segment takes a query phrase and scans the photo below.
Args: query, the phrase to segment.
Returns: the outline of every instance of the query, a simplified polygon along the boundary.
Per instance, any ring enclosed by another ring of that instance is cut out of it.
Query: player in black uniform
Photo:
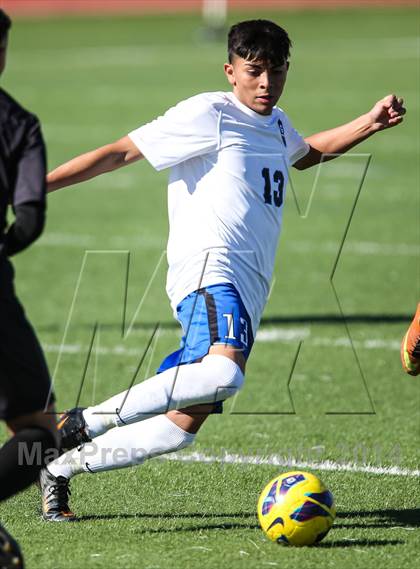
[[[0,500],[4,500],[25,488],[35,481],[48,456],[52,456],[58,441],[49,373],[42,350],[34,332],[15,294],[14,285],[14,270],[8,258],[28,247],[41,233],[44,227],[46,199],[45,194],[46,154],[39,123],[36,117],[25,110],[0,88],[0,419],[4,420],[13,435],[5,445],[0,448]],[[17,544],[0,524],[0,568],[23,568],[23,561]],[[4,71],[8,37],[11,22],[8,16],[0,9],[0,74]],[[11,205],[16,220],[7,228],[6,214]]]

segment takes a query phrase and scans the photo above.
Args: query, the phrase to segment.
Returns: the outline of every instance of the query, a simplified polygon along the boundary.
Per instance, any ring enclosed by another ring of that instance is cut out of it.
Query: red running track
[[[0,0],[0,7],[12,15],[31,16],[46,16],[58,14],[75,14],[88,13],[92,14],[117,13],[148,13],[201,11],[203,4],[203,0]],[[228,0],[229,9],[255,9],[256,2],[260,8],[285,9],[303,9],[363,7],[419,6],[419,0]]]

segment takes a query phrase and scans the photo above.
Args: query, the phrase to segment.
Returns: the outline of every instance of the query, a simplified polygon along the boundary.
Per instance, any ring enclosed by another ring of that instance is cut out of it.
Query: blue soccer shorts
[[[158,374],[177,365],[189,364],[201,359],[208,353],[211,346],[217,344],[233,346],[242,352],[246,360],[253,346],[254,340],[250,318],[236,288],[230,282],[199,289],[185,297],[177,307],[177,318],[181,325],[184,333],[178,350],[167,356],[163,361],[157,371]],[[221,402],[216,404],[215,412],[221,412],[222,407]]]

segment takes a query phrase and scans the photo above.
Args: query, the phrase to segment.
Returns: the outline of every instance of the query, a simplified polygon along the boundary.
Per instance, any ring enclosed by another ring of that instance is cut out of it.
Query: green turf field
[[[392,91],[405,97],[408,113],[404,124],[394,130],[378,134],[357,149],[357,153],[305,173],[293,172],[272,291],[248,368],[246,386],[237,399],[225,405],[225,415],[210,418],[186,458],[196,451],[200,463],[155,460],[136,469],[74,479],[72,505],[81,522],[67,526],[42,523],[35,488],[1,505],[0,518],[22,543],[29,569],[102,568],[122,567],[144,569],[294,567],[375,568],[380,564],[390,569],[410,566],[418,555],[420,515],[418,464],[420,382],[403,374],[399,361],[399,342],[419,298],[419,112],[418,31],[416,11],[401,10],[268,14],[288,30],[294,42],[289,82],[281,104],[303,135],[343,123],[368,110],[380,98]],[[54,376],[59,408],[75,405],[95,322],[99,323],[85,377],[80,403],[87,406],[127,387],[157,321],[161,326],[136,380],[141,382],[180,339],[165,295],[166,173],[157,173],[145,162],[51,196],[47,231],[38,244],[15,260],[19,293],[42,340]],[[76,154],[119,138],[180,100],[198,92],[227,89],[221,66],[225,58],[224,44],[205,44],[198,35],[199,18],[183,16],[152,18],[64,20],[15,23],[10,47],[9,66],[1,85],[42,118],[51,168]],[[318,548],[282,549],[268,542],[258,528],[255,510],[258,494],[272,476],[289,468],[275,463],[295,461],[321,476],[336,496],[338,514],[335,528]],[[129,336],[121,337],[128,255],[130,259],[125,323],[133,325]],[[345,231],[369,157],[369,165],[349,229]],[[268,464],[235,464],[240,459],[268,457]],[[201,460],[227,455],[233,460],[205,463]],[[347,320],[347,328],[340,315],[334,289]],[[354,466],[354,472],[338,470],[341,464]],[[380,473],[362,471],[368,463]]]

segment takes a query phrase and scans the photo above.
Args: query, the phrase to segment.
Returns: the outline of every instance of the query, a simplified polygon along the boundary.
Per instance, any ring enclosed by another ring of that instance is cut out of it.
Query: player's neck
[[[232,93],[234,100],[238,107],[242,109],[245,113],[258,119],[263,121],[268,119],[269,120],[273,113],[273,108],[269,114],[264,114],[257,111],[245,103],[238,95],[233,89],[231,93]]]

